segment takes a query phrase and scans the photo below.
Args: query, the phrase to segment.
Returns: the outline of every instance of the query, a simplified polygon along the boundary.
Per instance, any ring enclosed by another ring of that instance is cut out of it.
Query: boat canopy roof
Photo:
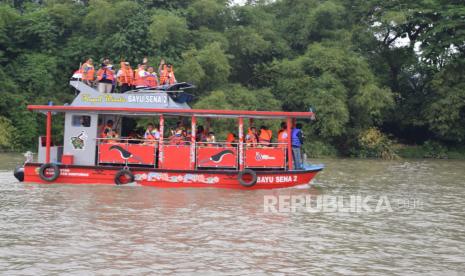
[[[233,118],[237,118],[241,117],[246,118],[271,119],[297,118],[310,119],[314,116],[314,112],[294,112],[272,111],[256,111],[234,110],[215,110],[193,109],[175,109],[153,108],[113,107],[71,106],[36,105],[28,105],[29,110],[45,112],[49,111],[56,112],[90,113],[107,114],[115,114],[133,116],[157,116],[161,115],[174,116],[185,116],[208,117]]]

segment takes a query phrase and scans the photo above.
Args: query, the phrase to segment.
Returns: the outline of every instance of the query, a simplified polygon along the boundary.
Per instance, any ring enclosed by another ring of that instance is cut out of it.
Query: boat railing
[[[196,142],[193,144],[189,141],[174,139],[165,139],[160,143],[154,140],[127,138],[97,138],[98,143],[98,164],[112,164],[137,165],[152,166],[164,169],[190,170],[195,169],[228,169],[239,170],[241,156],[245,168],[260,169],[270,168],[277,169],[283,169],[287,167],[287,143],[272,143],[265,145],[261,144],[253,145],[242,144],[242,154],[240,154],[241,149],[240,144],[226,141],[212,142]]]

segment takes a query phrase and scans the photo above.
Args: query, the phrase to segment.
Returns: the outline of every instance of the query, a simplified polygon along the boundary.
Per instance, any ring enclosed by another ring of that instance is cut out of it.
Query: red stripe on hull
[[[319,171],[279,172],[263,172],[257,171],[257,182],[253,187],[247,188],[242,186],[238,181],[237,172],[214,172],[210,171],[206,172],[198,171],[163,171],[132,168],[131,171],[135,176],[135,182],[140,185],[167,188],[217,188],[240,189],[250,190],[257,189],[268,189],[285,188],[309,183]],[[39,170],[40,164],[27,164],[24,169],[24,181],[36,183],[51,184],[59,183],[64,184],[92,184],[115,185],[114,179],[116,174],[120,168],[79,167],[65,166],[60,167],[60,175],[54,182],[45,182],[39,176]]]

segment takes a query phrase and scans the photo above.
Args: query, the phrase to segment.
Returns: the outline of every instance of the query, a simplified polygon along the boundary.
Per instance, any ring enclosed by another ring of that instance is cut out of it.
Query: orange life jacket
[[[106,79],[109,80],[113,81],[114,79],[114,74],[113,70],[106,68],[100,68],[97,72],[97,80],[100,81],[103,79],[104,75],[106,75]]]
[[[157,86],[158,86],[157,77],[155,73],[149,73],[146,78],[146,83],[147,87],[153,88]]]
[[[232,147],[233,145],[231,144],[235,142],[235,138],[233,134],[234,133],[228,133],[226,140],[227,143],[225,144],[229,147]]]
[[[89,64],[86,62],[81,66],[80,70],[82,74],[82,80],[94,81],[94,75],[95,71],[94,66]]]
[[[277,136],[278,143],[282,143],[284,144],[279,144],[278,147],[286,147],[288,141],[287,136],[287,130],[283,129],[281,129],[278,133],[278,138]]]
[[[142,70],[138,69],[134,71],[134,85],[137,87],[145,87],[147,86],[146,77],[148,76],[141,77],[139,73]],[[145,70],[144,71],[145,73]]]
[[[172,67],[172,71],[170,72],[167,71],[167,67],[165,66],[162,70],[160,77],[160,84],[163,85],[172,85],[176,83],[176,80],[173,69]]]
[[[262,129],[260,132],[259,138],[259,142],[265,144],[269,144],[271,142],[272,136],[272,131],[270,130],[266,130]]]
[[[132,85],[134,80],[134,73],[131,67],[126,65],[124,62],[121,62],[121,73],[119,77],[118,76],[118,81],[120,84],[121,85],[123,84]]]

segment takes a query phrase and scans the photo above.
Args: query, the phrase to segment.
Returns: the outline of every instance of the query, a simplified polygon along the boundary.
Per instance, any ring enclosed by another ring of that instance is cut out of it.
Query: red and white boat
[[[29,105],[28,110],[46,113],[46,137],[40,137],[37,162],[30,161],[15,170],[15,175],[20,181],[38,183],[89,184],[104,184],[111,185],[135,182],[140,185],[169,188],[182,187],[249,189],[262,189],[285,188],[309,183],[316,174],[323,169],[322,165],[304,165],[302,170],[294,170],[291,143],[291,127],[297,119],[310,119],[315,115],[311,112],[288,112],[191,109],[187,104],[191,96],[183,91],[189,84],[180,84],[155,90],[137,90],[119,94],[102,94],[78,80],[69,83],[81,92],[70,105]],[[273,119],[287,122],[287,143],[276,143],[266,147],[252,146],[245,143],[244,125],[254,119]],[[123,138],[131,128],[131,122],[141,117],[159,121],[161,138],[157,143],[137,139],[121,138],[110,143],[105,139],[99,138],[100,128],[109,120],[115,121],[115,127]],[[237,123],[238,142],[234,143],[221,142],[206,144],[202,142],[196,142],[196,131],[199,120],[232,119]],[[180,120],[188,121],[192,134],[189,141],[173,144],[162,134],[167,133],[167,121]],[[59,113],[64,113],[64,137],[62,145],[55,145],[52,141],[52,116]]]

